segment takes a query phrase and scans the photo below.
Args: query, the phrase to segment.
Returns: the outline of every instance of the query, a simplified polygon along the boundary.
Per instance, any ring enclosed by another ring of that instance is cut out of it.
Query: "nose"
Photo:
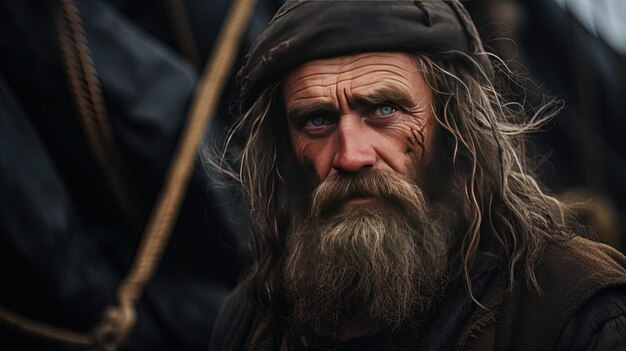
[[[362,125],[362,121],[358,117],[342,116],[340,119],[337,131],[337,148],[333,160],[333,169],[337,172],[356,172],[364,168],[368,168],[374,166],[377,160],[377,153],[364,130],[366,127]]]

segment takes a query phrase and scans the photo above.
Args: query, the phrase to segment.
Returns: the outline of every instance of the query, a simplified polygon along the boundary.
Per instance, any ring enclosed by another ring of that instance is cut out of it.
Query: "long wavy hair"
[[[512,77],[505,64],[492,55],[496,73],[487,73],[473,57],[460,52],[431,55],[415,54],[416,64],[433,92],[433,108],[454,177],[454,184],[466,224],[459,236],[455,254],[451,265],[456,271],[451,273],[463,278],[471,295],[471,270],[481,252],[496,258],[507,271],[511,288],[521,280],[531,288],[541,289],[533,269],[540,262],[546,241],[564,239],[570,236],[571,229],[565,205],[544,192],[532,174],[533,170],[525,150],[525,136],[536,131],[556,114],[562,105],[556,100],[543,101],[537,109],[506,99],[504,92]],[[225,152],[217,161],[221,170],[233,177],[243,187],[250,211],[251,231],[247,242],[253,261],[243,281],[243,287],[257,307],[266,311],[276,311],[284,297],[281,285],[280,271],[290,219],[286,210],[289,189],[293,188],[295,161],[289,136],[280,89],[278,83],[267,88],[233,126],[227,138]],[[234,159],[232,163],[224,160],[229,153]]]

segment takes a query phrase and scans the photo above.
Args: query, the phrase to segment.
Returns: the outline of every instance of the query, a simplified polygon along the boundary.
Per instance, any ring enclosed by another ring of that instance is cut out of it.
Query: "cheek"
[[[291,137],[292,145],[296,158],[301,165],[305,159],[309,159],[312,153],[312,149],[314,145],[307,139],[299,135],[298,133],[290,131]]]
[[[424,121],[414,120],[405,124],[405,127],[402,132],[403,134],[401,139],[404,143],[405,151],[407,154],[411,154],[412,158],[418,157],[420,159],[427,158],[432,150],[433,131],[434,129],[432,123],[425,123]]]
[[[414,180],[422,170],[430,161],[433,147],[433,126],[427,124],[422,120],[410,117],[400,123],[379,131],[385,141],[385,144],[379,144],[377,150],[384,163],[396,171]]]
[[[294,154],[298,162],[302,168],[305,175],[309,180],[317,182],[325,176],[331,168],[333,155],[327,140],[313,140],[299,135],[298,133],[292,132],[291,137]]]
[[[431,125],[426,125],[417,134],[415,144],[416,145],[415,152],[410,153],[409,173],[413,179],[417,180],[420,186],[426,186],[426,188],[430,188],[431,182],[438,180],[443,175],[438,175],[434,172],[436,167],[440,161],[441,150],[437,150],[438,144],[436,146],[436,135],[437,128]]]
[[[305,178],[309,191],[311,192],[323,181],[318,173],[318,172],[312,159],[308,158],[304,158],[301,163],[300,166]]]
[[[380,132],[387,141],[387,146],[383,149],[393,149],[397,162],[397,153],[401,153],[406,156],[399,158],[405,160],[424,157],[428,152],[431,141],[430,132],[430,128],[414,118],[410,118],[394,126],[391,126]]]

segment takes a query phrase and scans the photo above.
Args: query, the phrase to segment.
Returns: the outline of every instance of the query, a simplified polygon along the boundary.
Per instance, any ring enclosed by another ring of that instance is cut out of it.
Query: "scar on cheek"
[[[409,134],[406,138],[408,143],[407,148],[405,152],[408,154],[414,151],[416,146],[421,149],[420,158],[422,158],[425,152],[425,137],[424,133],[423,128],[415,129],[417,128],[411,128]]]

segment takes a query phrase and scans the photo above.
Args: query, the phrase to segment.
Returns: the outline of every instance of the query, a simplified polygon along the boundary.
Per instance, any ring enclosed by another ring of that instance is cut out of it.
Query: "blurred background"
[[[477,0],[463,2],[470,12],[488,49],[503,58],[515,72],[521,76],[522,87],[528,90],[524,93],[520,88],[520,98],[526,98],[531,104],[539,102],[545,95],[562,99],[565,107],[551,124],[544,127],[543,133],[536,135],[530,148],[541,162],[538,171],[539,179],[557,196],[571,205],[578,218],[594,230],[597,239],[611,245],[624,252],[626,231],[626,142],[623,135],[626,131],[626,20],[626,0]]]
[[[86,333],[103,318],[105,308],[115,303],[116,288],[130,267],[149,214],[160,191],[197,84],[230,5],[230,0],[32,0],[0,1],[0,306],[36,321]],[[624,252],[626,232],[626,65],[626,0],[464,0],[489,50],[499,54],[524,80],[513,92],[533,103],[548,95],[563,99],[566,108],[532,140],[531,147],[541,161],[538,176],[554,193],[569,204],[580,219],[595,230],[597,238]],[[137,306],[137,322],[122,349],[127,350],[205,350],[213,323],[222,301],[234,285],[247,259],[237,245],[237,238],[246,234],[237,197],[218,186],[197,161],[170,241],[158,269]],[[244,54],[283,1],[279,0],[258,0],[242,42],[239,54],[204,142],[210,143],[229,126],[236,111],[234,78]],[[2,350],[63,350],[86,349],[31,336],[0,322],[0,337]]]

